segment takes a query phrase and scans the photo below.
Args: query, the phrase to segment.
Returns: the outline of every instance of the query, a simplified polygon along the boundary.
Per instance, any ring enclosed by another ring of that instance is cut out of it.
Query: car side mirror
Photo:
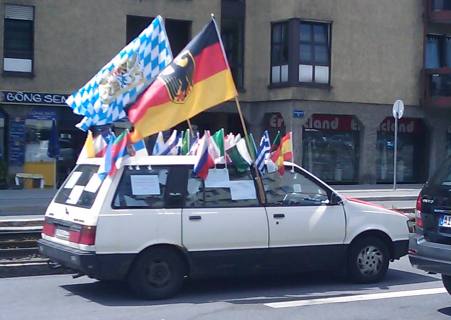
[[[330,203],[332,205],[337,205],[342,203],[343,202],[340,196],[334,192],[331,194],[331,198]]]

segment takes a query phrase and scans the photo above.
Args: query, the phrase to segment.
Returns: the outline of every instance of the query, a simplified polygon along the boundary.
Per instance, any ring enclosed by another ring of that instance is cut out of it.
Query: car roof
[[[123,165],[194,165],[196,162],[197,156],[165,155],[163,156],[134,156],[128,157],[123,161]],[[77,164],[91,164],[100,165],[105,162],[105,157],[99,157],[97,158],[93,158],[81,159],[77,161]]]

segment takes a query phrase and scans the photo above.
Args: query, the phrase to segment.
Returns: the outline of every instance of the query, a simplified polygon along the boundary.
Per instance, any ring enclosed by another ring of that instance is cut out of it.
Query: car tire
[[[445,288],[450,295],[451,293],[451,276],[449,275],[442,274],[442,281]]]
[[[162,299],[174,296],[182,287],[186,269],[184,259],[174,250],[163,248],[154,248],[143,252],[139,255],[130,272],[128,278],[128,283],[133,292],[139,296],[146,299]]]
[[[348,273],[351,280],[357,283],[373,283],[382,280],[388,270],[389,260],[389,252],[386,244],[378,238],[374,237],[367,237],[360,239],[353,243],[350,249],[348,257]]]

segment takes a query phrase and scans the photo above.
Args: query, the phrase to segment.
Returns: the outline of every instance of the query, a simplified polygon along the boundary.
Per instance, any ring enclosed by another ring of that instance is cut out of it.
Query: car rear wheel
[[[147,299],[160,299],[172,297],[182,288],[185,271],[185,264],[181,256],[174,250],[163,248],[155,248],[144,252],[138,257],[129,274],[128,281],[130,288],[138,295]]]
[[[451,293],[451,276],[449,275],[442,274],[442,281],[445,288],[447,290],[450,295]]]
[[[380,281],[385,275],[388,269],[389,261],[389,252],[385,243],[377,237],[366,237],[356,241],[351,247],[348,258],[348,270],[350,278],[355,282],[360,283],[371,283]]]

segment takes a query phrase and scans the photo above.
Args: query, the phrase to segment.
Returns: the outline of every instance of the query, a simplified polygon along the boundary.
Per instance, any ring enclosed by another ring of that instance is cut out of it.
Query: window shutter
[[[34,7],[30,6],[10,5],[6,5],[5,10],[5,18],[7,19],[28,20],[32,21],[33,20],[34,12]]]

